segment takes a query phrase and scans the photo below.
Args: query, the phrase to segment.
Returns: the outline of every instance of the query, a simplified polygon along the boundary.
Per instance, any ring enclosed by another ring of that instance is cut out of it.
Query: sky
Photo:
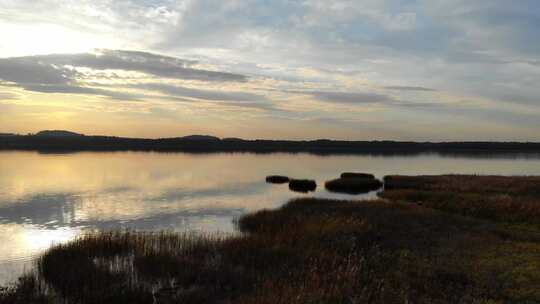
[[[540,141],[540,2],[536,0],[357,0],[351,1],[301,0],[218,0],[0,0],[0,132],[27,134],[46,129],[64,129],[87,134],[153,138],[203,134],[227,137],[278,139],[313,139],[450,141],[459,140]]]

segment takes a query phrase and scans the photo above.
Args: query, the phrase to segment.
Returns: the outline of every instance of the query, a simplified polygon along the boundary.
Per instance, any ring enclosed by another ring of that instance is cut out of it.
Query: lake
[[[352,155],[321,156],[306,154],[277,153],[273,154],[227,153],[202,154],[135,152],[86,152],[58,154],[31,152],[0,152],[0,249],[0,285],[16,279],[25,269],[31,268],[31,260],[53,244],[69,241],[84,231],[119,229],[193,231],[234,233],[233,220],[243,214],[265,208],[277,208],[291,198],[305,196],[356,199],[360,198],[371,199],[376,197],[376,193],[354,196],[327,192],[324,188],[324,181],[337,177],[344,171],[370,172],[380,178],[388,174],[444,174],[448,173],[518,175],[540,175],[540,155],[454,156],[443,156],[436,154],[400,156]],[[308,178],[317,180],[317,191],[307,194],[291,192],[286,185],[267,184],[264,177],[272,174],[285,175],[296,178]]]

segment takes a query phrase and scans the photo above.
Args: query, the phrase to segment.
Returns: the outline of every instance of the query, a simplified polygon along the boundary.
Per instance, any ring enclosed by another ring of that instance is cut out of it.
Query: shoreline
[[[0,150],[61,151],[140,151],[173,152],[207,153],[228,152],[274,153],[278,152],[293,153],[308,153],[320,155],[346,154],[399,155],[414,155],[426,153],[436,153],[444,155],[488,155],[521,154],[525,155],[540,154],[540,143],[524,142],[421,142],[399,141],[355,141],[321,140],[298,141],[288,140],[248,140],[238,139],[232,140],[215,138],[211,139],[174,138],[152,139],[114,137],[102,136],[47,136],[25,135],[15,135],[11,136],[0,136]]]

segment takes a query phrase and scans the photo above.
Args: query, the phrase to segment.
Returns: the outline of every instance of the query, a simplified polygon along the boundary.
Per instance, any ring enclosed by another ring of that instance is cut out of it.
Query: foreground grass
[[[86,235],[71,243],[54,247],[38,260],[36,272],[22,277],[19,284],[3,291],[0,303],[286,303],[538,303],[540,299],[540,240],[537,236],[502,230],[486,222],[446,214],[420,206],[374,201],[367,202],[314,199],[298,199],[277,210],[260,212],[240,218],[238,225],[245,234],[237,237],[199,236],[189,234],[113,232]]]

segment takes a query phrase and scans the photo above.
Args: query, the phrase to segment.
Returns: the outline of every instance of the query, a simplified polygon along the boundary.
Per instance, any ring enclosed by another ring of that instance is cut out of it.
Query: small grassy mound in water
[[[289,182],[289,189],[296,192],[300,192],[305,193],[313,191],[315,191],[317,186],[315,181],[314,180],[300,179],[291,179]]]
[[[373,174],[367,173],[363,173],[347,172],[343,172],[340,177],[343,178],[360,178],[375,179],[375,177]]]
[[[122,232],[89,234],[73,242],[52,248],[38,260],[36,274],[27,276],[24,282],[0,294],[0,303],[52,303],[56,300],[67,303],[237,303],[241,304],[320,303],[538,303],[540,299],[540,236],[522,231],[504,230],[488,222],[444,213],[412,204],[402,204],[383,201],[343,201],[320,199],[296,199],[276,210],[265,210],[239,218],[238,228],[246,234],[232,237],[167,233],[142,233]]]
[[[374,174],[365,173],[343,172],[340,178],[328,181],[325,183],[325,187],[328,191],[332,192],[352,194],[357,194],[366,193],[372,191],[377,190],[383,186],[382,182],[375,178]]]
[[[354,194],[358,194],[365,193],[376,190],[380,189],[382,186],[382,181],[372,178],[364,178],[350,177],[348,178],[340,178],[328,181],[325,183],[325,187],[328,191],[341,193]]]
[[[275,175],[271,175],[266,177],[266,181],[267,183],[280,184],[288,183],[289,181],[289,177],[285,176]]]

